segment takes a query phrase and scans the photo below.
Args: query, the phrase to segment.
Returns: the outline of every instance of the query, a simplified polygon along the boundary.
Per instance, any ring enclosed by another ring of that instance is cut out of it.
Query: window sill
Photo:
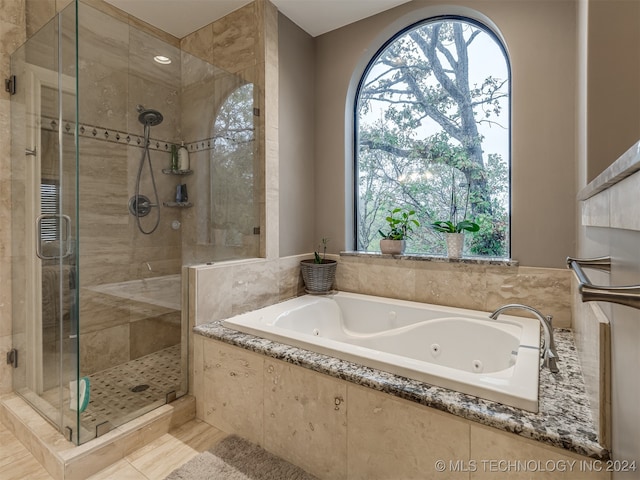
[[[443,256],[420,254],[390,255],[377,252],[344,251],[339,253],[341,257],[351,257],[374,258],[413,261],[466,264],[516,267],[519,265],[518,261],[509,258],[487,257],[479,257],[467,256],[460,258],[450,258]]]

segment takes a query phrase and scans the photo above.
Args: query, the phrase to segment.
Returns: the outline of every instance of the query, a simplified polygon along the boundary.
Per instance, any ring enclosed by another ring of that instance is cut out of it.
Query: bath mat
[[[300,468],[235,435],[230,435],[209,450],[202,453],[171,473],[165,480],[289,480],[318,480]]]

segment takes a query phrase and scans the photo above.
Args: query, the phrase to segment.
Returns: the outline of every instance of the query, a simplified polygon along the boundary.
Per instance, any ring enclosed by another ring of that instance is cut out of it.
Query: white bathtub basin
[[[453,390],[534,412],[538,411],[538,380],[540,329],[538,320],[502,315],[496,320],[489,319],[487,313],[351,293],[339,292],[334,295],[323,297],[307,295],[228,319],[223,322],[226,327],[335,357]]]

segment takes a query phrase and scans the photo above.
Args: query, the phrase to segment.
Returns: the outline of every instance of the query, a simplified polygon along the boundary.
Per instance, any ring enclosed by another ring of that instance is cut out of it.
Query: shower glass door
[[[76,24],[75,5],[72,5],[41,29],[11,57],[11,74],[14,78],[15,94],[11,96],[12,160],[12,278],[14,389],[69,439],[78,441],[78,332],[76,248],[77,236],[76,174],[77,170],[76,119],[76,57],[75,38]]]

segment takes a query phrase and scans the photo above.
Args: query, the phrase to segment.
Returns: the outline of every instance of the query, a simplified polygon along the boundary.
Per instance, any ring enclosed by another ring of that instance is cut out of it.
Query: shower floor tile
[[[181,345],[177,344],[162,350],[108,369],[88,375],[90,382],[90,401],[85,411],[80,414],[82,432],[81,443],[95,436],[96,426],[108,421],[114,428],[156,407],[165,403],[167,394],[171,392],[178,392],[181,387]],[[56,387],[42,395],[44,399],[55,405],[57,401],[58,391]],[[65,388],[63,393],[65,403],[69,401],[69,389]]]
[[[118,425],[127,421],[133,416],[138,416],[140,410],[158,402],[164,404],[168,393],[179,390],[181,383],[180,352],[180,344],[173,346],[109,369],[90,375],[90,401],[86,410],[80,415],[83,428],[90,428],[105,421]]]

